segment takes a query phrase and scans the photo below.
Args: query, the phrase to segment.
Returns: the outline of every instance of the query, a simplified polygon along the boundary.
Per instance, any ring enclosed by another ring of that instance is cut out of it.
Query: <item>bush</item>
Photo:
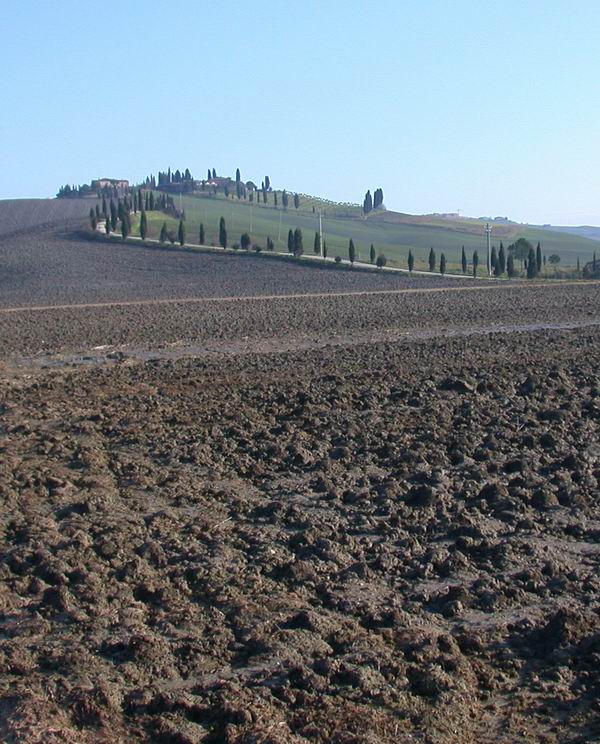
[[[260,253],[262,251],[262,247],[261,246],[257,244],[258,245],[254,245],[254,249],[256,253]]]
[[[341,263],[342,260],[340,256],[339,255],[335,257],[335,263]]]
[[[376,261],[376,265],[378,268],[382,268],[386,266],[387,260],[384,254],[380,254],[377,258]]]
[[[240,244],[238,243],[234,243],[232,246],[232,247],[234,250],[238,250],[240,248]]]

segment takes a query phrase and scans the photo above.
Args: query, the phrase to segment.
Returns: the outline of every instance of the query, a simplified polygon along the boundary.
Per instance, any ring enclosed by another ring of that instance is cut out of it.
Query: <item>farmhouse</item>
[[[129,181],[124,179],[100,178],[92,181],[91,185],[92,189],[115,188],[119,190],[125,190],[129,189]]]

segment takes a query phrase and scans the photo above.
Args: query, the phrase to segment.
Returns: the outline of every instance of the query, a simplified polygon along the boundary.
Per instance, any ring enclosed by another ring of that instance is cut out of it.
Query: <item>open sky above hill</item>
[[[244,177],[260,181],[267,173],[274,185],[343,201],[361,201],[366,188],[383,187],[388,208],[414,213],[457,211],[471,215],[506,215],[521,222],[565,224],[600,224],[598,149],[600,101],[594,94],[600,52],[590,33],[600,25],[600,5],[592,0],[567,3],[560,0],[511,0],[494,4],[468,0],[370,4],[337,0],[297,3],[196,2],[183,0],[176,5],[142,1],[93,3],[65,0],[59,4],[24,1],[3,7],[0,76],[6,106],[0,125],[3,147],[0,198],[53,195],[62,182],[81,183],[102,175],[137,179],[170,165],[202,175],[209,166],[229,176],[239,166]]]

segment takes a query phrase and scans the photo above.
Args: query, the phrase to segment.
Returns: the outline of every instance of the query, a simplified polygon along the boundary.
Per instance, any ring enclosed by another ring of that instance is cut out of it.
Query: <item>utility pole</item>
[[[492,276],[491,275],[491,250],[490,245],[492,229],[489,223],[486,222],[485,231],[487,238],[487,265],[488,275]]]

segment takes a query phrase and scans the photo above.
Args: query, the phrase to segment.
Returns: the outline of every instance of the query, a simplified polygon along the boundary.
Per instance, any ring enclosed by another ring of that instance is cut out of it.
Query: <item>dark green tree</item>
[[[142,210],[140,221],[140,235],[142,240],[146,240],[147,230],[147,219],[146,212]]]
[[[492,246],[490,261],[491,270],[494,275],[496,271],[497,259],[498,261],[497,256],[496,247]]]
[[[236,183],[240,183],[241,179],[241,175],[240,170],[238,167],[236,170]]]
[[[284,209],[287,209],[289,204],[289,196],[286,191],[285,189],[282,193],[282,205]]]
[[[294,206],[297,210],[299,208],[300,204],[300,198],[298,194],[296,192],[294,195]]]
[[[536,277],[538,273],[536,257],[536,253],[532,247],[529,252],[527,260],[527,278],[532,279]]]
[[[429,262],[429,269],[432,273],[435,269],[436,263],[436,255],[434,251],[433,247],[431,247],[428,260]]]
[[[107,235],[109,235],[111,231],[111,225],[110,218],[107,214],[105,222],[105,231]]]
[[[124,216],[121,221],[121,233],[124,240],[128,237],[129,233],[129,224],[128,219]]]
[[[302,232],[300,228],[296,228],[294,232],[293,239],[293,252],[296,257],[300,257],[303,253],[303,239]]]
[[[408,266],[409,272],[413,273],[412,272],[414,268],[414,257],[411,249],[409,249],[408,260]]]
[[[443,276],[444,275],[446,271],[446,258],[444,253],[442,253],[440,257],[440,272]]]
[[[287,244],[289,253],[293,253],[294,251],[294,234],[292,230],[293,229],[289,229],[288,234],[288,239]]]
[[[376,265],[378,268],[382,268],[386,266],[387,260],[384,254],[382,253],[380,254],[379,254],[376,260]]]
[[[93,230],[95,231],[97,226],[97,223],[95,211],[93,208],[90,208],[89,215],[90,224]]]
[[[160,243],[165,243],[168,237],[168,233],[167,226],[166,222],[163,222],[163,224],[161,228],[160,235],[159,237]]]
[[[204,246],[205,242],[205,231],[203,223],[200,223],[199,230],[199,244]]]
[[[363,202],[363,210],[364,214],[368,214],[373,208],[373,201],[372,196],[370,190],[368,190],[365,195]]]
[[[277,207],[278,205],[278,200],[277,191],[275,191],[273,195],[274,197],[274,206]]]
[[[513,250],[514,258],[520,261],[523,268],[524,263],[528,256],[530,251],[533,246],[527,239],[521,237],[515,241]]]
[[[182,219],[181,218],[179,222],[178,233],[178,239],[180,246],[184,246],[185,244],[185,228],[184,223]]]
[[[115,231],[118,219],[118,214],[116,206],[113,200],[111,198],[109,207],[110,213],[111,231]]]
[[[473,277],[475,278],[477,275],[477,271],[479,262],[479,258],[477,250],[475,250],[472,257]]]
[[[375,262],[376,258],[376,252],[373,244],[371,244],[370,249],[370,262],[373,263]]]
[[[102,213],[106,218],[107,212],[107,205],[105,196],[103,196],[102,199]]]
[[[501,241],[498,255],[497,266],[497,276],[500,276],[504,274],[506,270],[506,255],[504,247]]]
[[[354,263],[356,255],[354,243],[352,239],[350,239],[349,242],[348,254],[351,265],[352,264]]]
[[[325,239],[323,242],[323,257],[326,258],[327,258],[327,247]]]
[[[222,218],[221,216],[219,226],[219,241],[222,248],[227,248],[227,234],[224,216]]]
[[[578,274],[580,271],[580,259],[578,255],[577,259],[577,263],[576,268]]]
[[[154,211],[155,207],[155,203],[154,196],[153,192],[150,192],[149,197],[149,209],[150,211]]]
[[[536,263],[537,273],[541,272],[543,260],[542,259],[542,253],[541,246],[540,242],[538,242],[536,250]]]
[[[506,267],[507,273],[509,278],[515,277],[515,271],[513,253],[514,252],[510,251],[507,258]]]
[[[245,232],[241,236],[240,242],[241,246],[242,249],[247,250],[250,248],[251,244],[251,239],[249,234]]]
[[[466,275],[467,269],[468,267],[466,254],[464,244],[462,247],[461,263],[462,269],[462,273]]]
[[[314,245],[314,254],[316,255],[320,255],[321,253],[321,242],[320,235],[318,231],[315,232]]]

